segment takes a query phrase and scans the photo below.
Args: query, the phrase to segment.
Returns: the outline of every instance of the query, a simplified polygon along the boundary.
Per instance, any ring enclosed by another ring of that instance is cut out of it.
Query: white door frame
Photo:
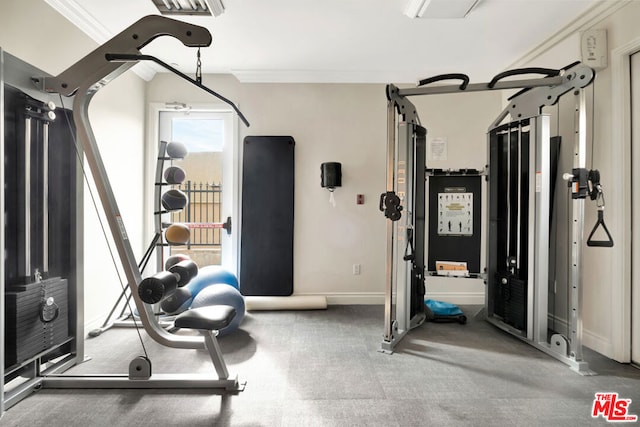
[[[239,203],[240,175],[240,161],[238,117],[231,108],[223,107],[219,104],[189,104],[191,112],[229,113],[232,121],[231,129],[233,133],[230,138],[233,145],[231,150],[225,150],[223,157],[223,164],[233,164],[234,168],[223,168],[223,182],[231,182],[231,188],[228,192],[231,196],[231,203],[223,203],[222,218],[232,217],[232,231],[231,236],[227,238],[226,233],[222,233],[223,245],[223,259],[230,259],[224,266],[237,275],[239,258],[239,235],[240,213]],[[144,203],[144,215],[145,241],[151,241],[155,232],[153,215],[154,207],[155,171],[158,153],[159,131],[159,122],[160,112],[176,112],[176,110],[163,103],[149,103],[147,122],[147,142],[145,148],[145,187],[146,191]],[[149,271],[153,273],[155,266],[150,266]]]
[[[640,253],[640,177],[637,173],[640,169],[640,50],[630,57],[630,63],[631,75],[637,77],[630,77],[632,81],[632,101],[631,138],[632,142],[631,157],[632,164],[631,169],[636,174],[631,174],[632,180],[632,217],[631,222],[632,226],[631,261],[631,318],[631,351],[630,356],[631,362],[640,365]]]
[[[622,165],[612,170],[613,184],[606,190],[612,193],[612,208],[609,212],[615,217],[615,223],[622,225],[616,239],[615,255],[613,261],[611,282],[612,302],[611,310],[612,320],[611,328],[613,352],[612,358],[620,362],[631,362],[632,327],[631,310],[632,268],[632,244],[636,249],[636,254],[640,247],[640,243],[632,238],[632,208],[631,201],[632,191],[630,179],[632,170],[631,151],[631,103],[630,56],[640,50],[640,38],[637,38],[611,51],[612,95],[612,117],[613,165]],[[633,286],[640,290],[640,271],[636,271]]]

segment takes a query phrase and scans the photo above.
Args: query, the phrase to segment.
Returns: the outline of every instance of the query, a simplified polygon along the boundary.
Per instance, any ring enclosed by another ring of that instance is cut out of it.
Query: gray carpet
[[[598,376],[580,376],[561,363],[475,317],[480,307],[463,307],[469,318],[468,324],[426,324],[412,331],[391,356],[377,352],[382,334],[383,306],[331,306],[325,311],[277,312],[254,312],[247,315],[241,329],[219,340],[229,368],[247,382],[246,389],[237,395],[222,396],[203,391],[69,390],[41,390],[9,409],[0,422],[4,426],[311,426],[579,426],[608,424],[603,418],[591,419],[591,410],[595,392],[617,391],[621,398],[632,399],[630,413],[640,415],[640,370],[612,361],[586,349],[584,356]],[[94,358],[72,369],[74,373],[125,373],[132,358],[142,353],[135,330],[118,328],[86,341],[87,354]],[[205,351],[168,349],[144,338],[155,373],[213,371]]]

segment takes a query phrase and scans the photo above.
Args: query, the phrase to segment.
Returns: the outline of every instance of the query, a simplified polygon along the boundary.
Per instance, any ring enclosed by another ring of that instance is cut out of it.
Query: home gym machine
[[[408,331],[424,322],[425,266],[424,259],[425,209],[425,151],[426,129],[421,126],[416,107],[407,99],[412,96],[494,90],[519,89],[488,129],[488,228],[486,265],[481,275],[486,285],[485,312],[488,321],[566,364],[581,374],[591,374],[587,363],[582,358],[582,284],[581,267],[585,197],[598,201],[598,221],[587,242],[589,246],[609,247],[614,244],[603,220],[602,188],[598,171],[586,169],[586,113],[584,88],[593,82],[596,72],[581,63],[574,63],[562,69],[530,68],[517,69],[498,74],[488,83],[469,84],[469,77],[463,74],[445,74],[422,80],[417,87],[404,89],[391,85],[386,88],[388,103],[387,190],[380,198],[380,207],[387,219],[387,244],[385,322],[381,352],[391,352]],[[570,217],[571,240],[569,260],[571,264],[567,286],[570,290],[567,334],[554,333],[548,329],[549,285],[549,256],[552,172],[551,140],[550,115],[542,112],[544,106],[555,105],[561,96],[569,92],[575,97],[574,162],[572,170],[562,175],[570,189],[571,208]],[[608,240],[593,241],[594,232],[601,225]],[[540,78],[517,80],[502,79],[528,74],[544,74]],[[433,83],[452,79],[461,80],[461,84],[428,86]]]
[[[61,107],[58,97],[37,91],[30,78],[43,72],[0,49],[0,158],[5,159],[0,166],[0,188],[4,189],[0,202],[0,273],[0,413],[31,393],[40,381],[40,375],[67,369],[75,363],[75,330],[77,310],[73,296],[82,278],[82,208],[83,192],[73,142],[74,130],[68,126],[72,111]]]
[[[143,281],[119,210],[88,117],[89,104],[95,94],[103,87],[141,60],[151,60],[230,105],[238,114],[242,121],[248,125],[247,121],[233,103],[202,84],[198,69],[194,80],[156,58],[141,54],[139,50],[159,36],[167,35],[178,39],[186,46],[199,48],[209,46],[212,40],[211,33],[205,28],[158,16],[148,16],[141,19],[86,56],[56,77],[33,76],[33,81],[40,90],[50,94],[54,93],[73,98],[73,117],[77,131],[77,137],[92,174],[122,266],[144,329],[152,339],[165,346],[181,349],[206,349],[214,365],[217,376],[209,379],[206,375],[152,375],[151,363],[146,354],[133,359],[129,366],[129,376],[93,376],[47,375],[41,378],[38,386],[45,388],[185,388],[218,389],[228,392],[242,391],[245,385],[235,377],[229,375],[216,338],[218,330],[228,325],[235,315],[235,308],[228,306],[211,306],[187,311],[175,318],[175,327],[200,330],[203,336],[177,335],[160,326],[151,304],[145,304],[139,292],[139,287]],[[182,279],[168,272],[161,272],[163,279],[155,278],[151,281],[170,286],[174,281]],[[80,285],[76,294],[78,312],[83,309],[81,302],[84,294]],[[78,360],[83,360],[83,347],[80,338],[77,349]],[[82,316],[79,315],[78,336],[82,336]]]

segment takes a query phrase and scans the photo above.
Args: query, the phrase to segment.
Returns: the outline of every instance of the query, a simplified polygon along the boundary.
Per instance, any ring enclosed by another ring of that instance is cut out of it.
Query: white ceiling
[[[213,35],[213,45],[202,50],[203,73],[232,73],[242,81],[281,82],[338,82],[413,83],[422,78],[444,73],[466,73],[473,82],[485,81],[506,68],[589,10],[606,0],[482,0],[465,19],[409,19],[403,12],[408,0],[223,0],[227,11],[219,17],[181,17],[182,20],[207,27]],[[150,0],[44,0],[101,44],[145,15],[159,13]],[[195,72],[196,50],[185,47],[172,38],[161,37],[143,49],[144,53],[153,55],[191,75]]]

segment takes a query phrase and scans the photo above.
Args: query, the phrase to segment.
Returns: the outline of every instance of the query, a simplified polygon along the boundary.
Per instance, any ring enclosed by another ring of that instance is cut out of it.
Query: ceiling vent
[[[451,19],[456,19],[465,18],[477,4],[481,0],[409,0],[404,13],[411,18]]]
[[[222,0],[152,0],[153,4],[155,5],[162,15],[179,15],[218,16],[222,14],[225,9]]]

